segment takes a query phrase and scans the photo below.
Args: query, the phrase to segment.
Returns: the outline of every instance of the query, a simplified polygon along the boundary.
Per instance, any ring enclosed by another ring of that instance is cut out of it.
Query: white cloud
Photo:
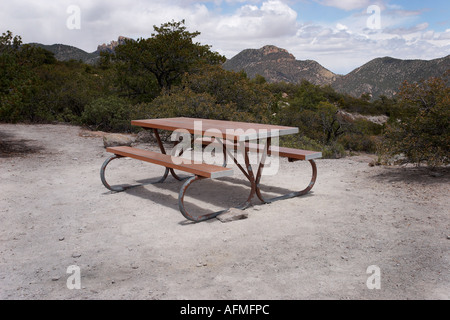
[[[373,4],[373,1],[369,0],[315,0],[318,2],[324,5],[348,11],[357,9],[366,8],[372,4]]]
[[[447,29],[447,30],[439,35],[438,39],[441,40],[447,40],[447,44],[450,43],[450,29]]]
[[[382,9],[381,28],[376,30],[367,29],[367,7],[377,1],[361,0],[338,1],[332,0],[320,0],[320,3],[344,10],[358,9],[346,18],[325,23],[300,23],[296,12],[289,4],[293,2],[289,0],[206,0],[202,1],[188,0],[71,0],[49,1],[16,0],[0,4],[0,32],[10,30],[23,38],[24,42],[39,42],[47,44],[60,43],[69,44],[90,52],[96,50],[97,45],[114,40],[120,35],[136,38],[147,38],[154,32],[153,27],[172,20],[178,21],[185,19],[188,30],[202,32],[196,40],[204,44],[212,45],[212,49],[230,58],[246,48],[258,48],[270,44],[284,48],[301,60],[311,59],[317,61],[334,72],[344,74],[376,57],[391,56],[398,58],[408,58],[431,59],[448,55],[450,51],[450,29],[443,32],[433,31],[428,23],[416,20],[421,11],[408,11],[399,6],[379,4]],[[66,27],[67,7],[75,3],[81,8],[81,30],[70,30]],[[218,3],[231,2],[235,11],[225,13],[220,10],[209,9],[211,4]]]
[[[427,31],[423,33],[422,34],[422,39],[426,40],[430,40],[434,39],[435,33],[433,30],[428,30],[430,31]]]
[[[224,37],[234,39],[255,39],[279,37],[295,34],[296,28],[297,13],[287,5],[280,1],[276,0],[270,0],[262,3],[260,7],[252,5],[246,5],[242,7],[231,16],[213,17],[217,20],[217,24],[213,31],[220,37]]]
[[[385,29],[385,32],[391,34],[401,35],[405,35],[420,32],[426,30],[429,26],[429,24],[427,23],[422,23],[412,27],[406,28],[405,28]]]
[[[336,29],[340,31],[344,31],[348,30],[348,27],[340,23],[339,22],[336,26]]]

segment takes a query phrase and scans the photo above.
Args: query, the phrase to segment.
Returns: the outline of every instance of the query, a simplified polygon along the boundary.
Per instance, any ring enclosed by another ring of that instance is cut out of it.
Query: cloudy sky
[[[121,35],[136,39],[150,37],[154,25],[159,26],[164,22],[185,20],[188,30],[202,33],[195,39],[202,44],[212,45],[212,49],[230,58],[248,47],[257,49],[269,44],[286,49],[300,60],[313,59],[335,73],[345,74],[374,58],[388,56],[405,59],[434,59],[450,54],[450,0],[444,0],[226,0],[58,0],[16,0],[12,1],[0,0],[0,33],[10,29],[15,35],[20,35],[24,43],[37,42],[47,44],[62,43],[78,47],[88,52],[95,51],[98,44],[107,43]]]

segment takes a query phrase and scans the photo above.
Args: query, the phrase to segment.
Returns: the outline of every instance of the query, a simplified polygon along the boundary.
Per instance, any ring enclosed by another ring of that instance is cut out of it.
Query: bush
[[[379,141],[379,135],[381,135],[383,129],[383,125],[380,125],[364,119],[359,119],[352,121],[347,132],[342,135],[338,140],[339,143],[344,146],[344,148],[351,151],[355,151],[373,153],[377,153],[377,144]]]
[[[35,82],[35,75],[31,70],[32,66],[24,55],[28,56],[28,51],[29,47],[23,47],[21,39],[18,35],[13,37],[12,32],[8,31],[0,36],[0,121],[14,122],[26,120],[31,109],[32,87]]]
[[[280,145],[286,147],[302,149],[322,152],[322,157],[329,159],[336,159],[341,158],[346,156],[346,152],[344,147],[340,143],[334,142],[327,145],[324,145],[306,136],[299,134],[295,135],[281,137],[280,141]]]
[[[425,81],[415,84],[404,83],[399,94],[401,98],[398,118],[387,126],[384,137],[383,150],[383,156],[386,162],[391,158],[397,157],[399,163],[412,163],[418,165],[425,163],[432,167],[449,164],[450,162],[450,88],[442,78],[431,78]]]
[[[322,154],[323,158],[330,159],[337,159],[342,158],[346,156],[346,152],[344,146],[337,142],[333,142],[333,143],[324,146],[322,150]]]
[[[235,121],[260,122],[262,112],[258,113],[252,110],[245,111],[239,109],[236,103],[226,101],[219,103],[216,97],[206,92],[196,92],[187,87],[175,87],[170,90],[164,90],[161,95],[145,106],[147,114],[143,115],[147,118],[185,117],[200,118]]]
[[[322,151],[323,147],[321,144],[314,140],[306,136],[299,134],[294,135],[284,136],[280,137],[280,145],[284,147],[295,148],[303,149],[305,150]]]
[[[338,142],[346,149],[352,151],[372,153],[377,153],[377,144],[378,140],[379,140],[377,136],[370,136],[362,134],[348,133],[339,138]]]
[[[101,97],[107,97],[110,93],[106,71],[100,74],[94,73],[94,69],[82,63],[74,61],[69,61],[65,62],[58,62],[52,65],[45,65],[35,69],[39,79],[35,87],[36,92],[33,96],[34,102],[38,109],[38,113],[33,121],[57,121],[77,123],[82,122],[81,118],[86,106]],[[86,73],[86,68],[91,71]]]
[[[115,131],[123,131],[128,132],[132,130],[131,123],[131,109],[127,101],[123,99],[113,96],[109,96],[111,97],[99,98],[86,106],[81,118],[82,123],[86,125],[92,130]]]

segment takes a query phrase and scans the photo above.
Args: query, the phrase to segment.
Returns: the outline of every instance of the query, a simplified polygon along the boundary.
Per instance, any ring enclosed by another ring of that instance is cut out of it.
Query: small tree
[[[402,86],[399,94],[400,98],[399,105],[397,109],[397,119],[388,125],[384,136],[383,153],[385,157],[391,158],[395,156],[399,157],[398,163],[413,163],[417,165],[425,163],[432,167],[448,164],[450,152],[450,88],[447,81],[442,78],[432,78],[418,83],[412,83],[405,82]]]
[[[28,90],[28,86],[24,72],[24,68],[20,66],[18,57],[20,46],[22,42],[20,36],[14,36],[10,30],[0,36],[0,121],[16,121],[20,119],[24,102],[23,101],[23,97]]]
[[[163,24],[159,27],[154,26],[155,33],[153,33],[149,39],[127,40],[125,45],[117,46],[114,59],[118,62],[119,72],[118,73],[120,85],[128,90],[130,96],[139,96],[146,95],[150,98],[145,100],[150,100],[158,95],[161,89],[169,89],[174,85],[180,83],[183,75],[193,71],[200,65],[205,64],[219,64],[224,62],[225,58],[217,53],[210,51],[210,46],[206,45],[201,45],[192,40],[201,33],[187,31],[183,20],[180,22],[171,22]]]
[[[37,67],[57,63],[54,54],[42,48],[27,44],[23,45],[20,36],[14,36],[10,30],[0,36],[0,121],[16,122],[19,121],[34,121],[38,112],[35,99],[39,80],[36,71]]]
[[[264,84],[258,84],[247,78],[244,74],[224,70],[220,65],[205,65],[196,72],[184,77],[182,84],[183,87],[188,87],[193,91],[197,93],[207,93],[215,98],[217,104],[224,105],[233,104],[238,112],[247,112],[253,114],[256,118],[258,122],[266,122],[270,114],[271,107],[274,102],[273,95],[267,89]]]

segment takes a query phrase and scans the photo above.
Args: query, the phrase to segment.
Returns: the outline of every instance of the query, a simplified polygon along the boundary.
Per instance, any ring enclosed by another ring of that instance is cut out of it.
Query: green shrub
[[[131,125],[131,110],[126,100],[113,96],[109,96],[111,97],[99,98],[86,106],[81,118],[82,123],[86,125],[93,130],[114,131],[124,131],[128,132],[132,130]]]
[[[346,151],[342,144],[335,142],[333,142],[327,145],[324,145],[306,136],[299,134],[296,135],[284,136],[280,138],[280,145],[284,147],[296,148],[300,149],[316,151],[322,152],[322,157],[328,159],[336,159],[341,158],[346,156]]]
[[[399,94],[401,110],[396,121],[392,121],[387,127],[384,137],[383,150],[384,161],[389,162],[389,159],[397,158],[399,163],[412,163],[418,165],[425,163],[432,167],[450,164],[450,88],[444,80],[440,78],[431,78],[426,81],[412,84],[406,83],[403,85]]]
[[[299,134],[295,134],[297,135],[282,136],[280,139],[280,145],[284,147],[295,148],[303,149],[306,150],[321,151],[323,147],[321,144],[314,140],[306,136]]]
[[[371,153],[377,153],[377,143],[379,139],[375,136],[371,136],[363,134],[348,133],[341,136],[338,140],[339,144],[340,144],[346,149],[350,151],[364,152]]]
[[[162,94],[155,99],[144,108],[147,113],[143,116],[147,118],[185,117],[201,118],[223,120],[237,121],[258,122],[261,118],[261,114],[251,110],[245,111],[239,109],[236,103],[228,102],[218,103],[216,97],[206,92],[197,93],[187,87],[175,87],[170,90],[163,90]]]
[[[382,134],[383,126],[364,119],[358,119],[353,121],[352,121],[348,127],[348,129],[337,141],[346,149],[352,151],[364,152],[371,153],[377,153],[377,144],[379,140],[379,136]]]
[[[346,151],[344,147],[344,146],[337,142],[332,142],[331,144],[327,145],[324,146],[322,150],[322,157],[326,159],[337,159],[342,158],[346,156]]]

